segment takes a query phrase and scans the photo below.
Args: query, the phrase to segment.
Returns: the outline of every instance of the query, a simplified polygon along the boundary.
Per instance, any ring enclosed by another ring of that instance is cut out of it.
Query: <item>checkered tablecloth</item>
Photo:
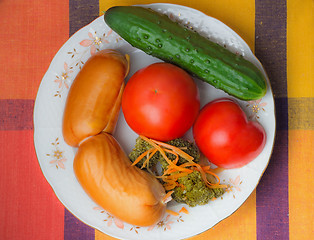
[[[314,197],[312,187],[314,172],[314,60],[314,0],[205,0],[191,1],[187,0],[177,1],[163,1],[194,8],[220,20],[237,32],[248,44],[265,67],[270,79],[275,98],[277,129],[275,143],[271,160],[257,188],[243,205],[233,214],[209,230],[189,239],[254,240],[275,240],[300,239],[305,240],[314,238]],[[42,174],[36,157],[33,141],[33,110],[35,97],[41,80],[55,54],[71,35],[97,17],[110,7],[116,5],[127,5],[151,3],[154,1],[118,0],[1,0],[0,5],[0,229],[0,240],[95,240],[114,239],[82,223],[61,204]]]

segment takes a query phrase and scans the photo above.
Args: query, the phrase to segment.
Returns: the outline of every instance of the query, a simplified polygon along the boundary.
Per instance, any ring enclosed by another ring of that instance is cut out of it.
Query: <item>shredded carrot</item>
[[[169,165],[174,166],[176,165],[166,156],[166,155],[163,149],[152,141],[152,140],[145,137],[141,135],[140,137],[143,139],[158,150],[162,155],[165,159]]]
[[[166,155],[163,149],[159,146],[157,146],[157,148],[167,162],[170,166],[172,168],[179,170],[179,171],[188,172],[190,173],[194,171],[191,170],[186,168],[181,168],[183,167],[178,166],[171,161]]]
[[[174,182],[174,184],[170,184],[164,185],[163,186],[166,191],[172,190],[177,186]]]
[[[218,176],[214,173],[210,171],[206,170],[204,171],[209,174],[210,174],[216,178],[218,182],[215,184],[220,184],[220,180]]]
[[[178,179],[182,177],[186,176],[194,171],[198,171],[201,175],[202,179],[205,183],[207,187],[212,188],[226,188],[229,186],[220,184],[220,180],[217,174],[224,169],[218,168],[212,169],[211,166],[203,166],[193,161],[194,158],[181,150],[187,148],[179,148],[166,143],[161,142],[156,140],[150,139],[144,136],[140,135],[142,139],[153,147],[143,153],[136,159],[132,165],[136,164],[142,159],[146,156],[147,157],[142,166],[142,168],[148,165],[150,160],[154,154],[158,151],[162,156],[168,164],[167,168],[161,176],[155,176],[156,178],[160,178],[164,182],[163,186],[166,191],[170,191],[166,195],[163,201],[170,197],[173,192],[172,190],[177,186],[184,187],[183,185],[178,183]],[[211,183],[207,178],[206,174],[212,175],[217,181],[216,183]],[[180,156],[187,160],[188,162],[178,165],[177,164]],[[175,159],[171,160],[167,157],[166,153],[175,155]]]
[[[200,173],[203,180],[207,186],[210,185],[210,184],[207,178],[205,173],[201,167],[201,166],[197,164],[196,167],[197,169]]]
[[[211,168],[211,172],[215,173],[219,173],[225,170],[224,168],[216,167],[218,168],[213,168],[215,169]]]
[[[202,168],[205,172],[206,171],[210,169],[212,170],[210,166],[202,166]]]
[[[168,149],[165,149],[163,150],[169,153],[174,154],[176,157],[174,161],[173,159],[173,163],[176,164],[177,164],[177,163],[179,159],[179,158],[178,154]]]
[[[189,161],[192,161],[194,158],[183,151],[179,148],[169,144],[155,140],[151,140],[155,143],[159,145],[172,150],[180,156]]]
[[[182,212],[186,214],[189,214],[188,210],[184,207],[182,207],[179,212],[180,214]]]
[[[176,181],[172,180],[168,181],[167,182],[167,183],[162,186],[164,187],[166,191],[172,190],[177,186]]]
[[[178,179],[169,179],[168,176],[166,176],[161,179],[166,183],[173,183]]]
[[[197,167],[195,166],[200,165],[194,162],[192,163],[188,162],[180,165],[178,166],[183,167],[185,168],[188,167]]]
[[[165,172],[164,170],[164,175],[170,174],[179,170],[172,168],[168,167],[166,170]]]
[[[181,188],[183,190],[186,188],[185,185],[177,183],[177,186]]]
[[[132,166],[136,165],[141,160],[151,152],[154,150],[152,149],[150,149],[146,151],[139,156],[132,164]]]
[[[172,179],[176,180],[181,177],[187,176],[187,175],[191,173],[187,172],[181,172],[179,173],[173,174],[168,176],[168,177],[166,178],[171,180]]]
[[[172,210],[168,209],[166,209],[166,212],[174,216],[178,216],[180,214]]]
[[[148,166],[149,161],[152,157],[157,151],[157,149],[155,149],[151,151],[150,154],[144,162],[142,168],[145,168],[143,167]]]
[[[171,194],[175,191],[170,191],[163,197],[162,202],[165,203],[171,200]]]
[[[215,174],[209,171],[206,171],[206,172],[205,174],[205,172],[199,164],[196,164],[196,167],[197,169],[200,173],[203,180],[207,186],[207,187],[212,188],[224,188],[227,186],[225,185],[221,185],[220,182],[220,178]],[[206,178],[206,174],[207,173],[212,174],[218,181],[218,183],[212,183],[208,181],[207,176]]]

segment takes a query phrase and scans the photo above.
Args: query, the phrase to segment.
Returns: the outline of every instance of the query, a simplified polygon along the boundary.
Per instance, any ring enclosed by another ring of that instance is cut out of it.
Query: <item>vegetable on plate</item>
[[[210,166],[200,162],[200,154],[199,150],[195,144],[182,138],[175,139],[167,142],[162,142],[147,138],[143,136],[139,136],[136,141],[135,147],[129,155],[130,159],[134,163],[131,165],[140,167],[146,170],[159,179],[168,194],[171,194],[172,199],[177,202],[186,204],[192,207],[206,204],[212,199],[221,196],[225,191],[226,185],[220,184],[220,179],[216,173],[221,169],[212,169]],[[161,171],[157,168],[161,166]]]
[[[141,135],[158,140],[167,141],[183,136],[192,126],[198,114],[200,107],[200,101],[197,87],[192,77],[186,72],[180,68],[172,64],[166,63],[155,63],[137,71],[129,80],[126,85],[122,98],[122,110],[127,123],[133,131]]]
[[[209,161],[221,168],[238,168],[247,164],[257,157],[262,151],[266,142],[266,134],[262,125],[255,121],[249,121],[238,103],[233,100],[225,98],[221,98],[208,103],[202,108],[198,117],[197,118],[193,127],[193,133],[195,141],[201,152],[207,157]]]
[[[200,79],[229,94],[243,100],[249,100],[260,99],[266,94],[267,88],[265,78],[262,72],[252,63],[241,56],[230,51],[224,47],[202,36],[196,32],[176,22],[170,20],[168,16],[157,12],[151,9],[137,6],[117,6],[109,9],[105,12],[104,19],[107,25],[133,46],[140,49],[148,54],[161,59],[166,62],[172,63],[177,65],[196,76]]]

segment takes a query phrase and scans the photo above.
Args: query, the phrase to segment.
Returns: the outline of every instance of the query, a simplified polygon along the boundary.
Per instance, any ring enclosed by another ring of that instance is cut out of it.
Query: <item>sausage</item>
[[[126,155],[118,143],[112,135],[103,132],[84,141],[80,146],[74,160],[74,170],[77,178],[81,185],[93,200],[103,208],[121,220],[137,226],[149,226],[158,222],[163,216],[167,205],[162,201],[165,196],[165,190],[156,178],[144,171],[134,166],[131,166],[131,162]]]
[[[68,94],[63,117],[63,136],[66,143],[73,147],[77,147],[81,141],[90,136],[96,135],[102,131],[112,133],[116,124],[121,104],[121,100],[124,87],[124,79],[128,73],[129,67],[128,61],[126,57],[115,50],[107,49],[98,52],[89,58],[80,71],[74,80]]]
[[[166,196],[165,191],[161,184],[155,177],[131,164],[131,162],[112,134],[114,131],[121,105],[121,100],[124,87],[124,79],[128,73],[129,69],[128,59],[116,50],[102,50],[92,56],[85,64],[75,79],[68,94],[63,117],[63,136],[66,143],[78,149],[74,158],[73,167],[77,180],[88,195],[101,207],[119,219],[128,223],[139,226],[149,226],[158,222],[165,215],[166,204],[163,200]]]

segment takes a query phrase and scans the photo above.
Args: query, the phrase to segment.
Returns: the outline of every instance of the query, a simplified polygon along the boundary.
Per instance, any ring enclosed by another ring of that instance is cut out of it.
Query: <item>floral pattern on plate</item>
[[[53,147],[53,149],[51,153],[47,153],[46,156],[48,156],[50,158],[49,163],[55,166],[57,170],[58,169],[65,169],[65,167],[64,163],[67,159],[64,156],[64,152],[59,149],[59,143],[60,145],[59,138],[56,138],[54,142],[51,143],[51,144]]]

